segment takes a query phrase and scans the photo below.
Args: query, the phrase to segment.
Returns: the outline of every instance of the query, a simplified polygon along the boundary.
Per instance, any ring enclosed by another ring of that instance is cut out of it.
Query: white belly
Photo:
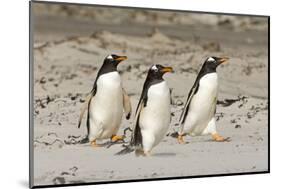
[[[186,120],[185,121],[184,129],[186,133],[193,135],[201,135],[207,126],[209,122],[214,116],[214,115],[216,104],[218,89],[218,80],[217,73],[209,73],[211,74],[207,74],[201,78],[199,84],[199,88],[197,92],[193,97],[190,104]]]
[[[90,106],[90,136],[91,140],[95,139],[99,139],[108,138],[117,133],[118,129],[119,129],[122,118],[123,110],[123,101],[121,81],[120,75],[116,72],[109,72],[111,73],[104,74],[100,76],[97,82],[97,90],[96,94],[92,100]]]
[[[149,151],[161,141],[167,132],[170,122],[171,117],[170,106],[170,92],[168,87],[165,81],[151,86],[148,91],[148,99],[146,107],[142,109],[140,116],[139,123],[141,130],[143,141],[143,147],[145,151]]]

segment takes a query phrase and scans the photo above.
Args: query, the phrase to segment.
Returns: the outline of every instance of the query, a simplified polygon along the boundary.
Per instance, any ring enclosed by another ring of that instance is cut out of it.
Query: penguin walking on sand
[[[129,119],[131,114],[131,105],[129,97],[126,93],[122,86],[121,78],[117,70],[117,65],[128,58],[125,56],[120,56],[112,54],[105,58],[103,64],[98,72],[96,79],[94,83],[93,88],[90,93],[87,97],[79,118],[78,128],[80,128],[82,119],[86,109],[88,110],[86,126],[87,124],[88,139],[93,147],[98,146],[96,140],[100,139],[104,139],[111,138],[112,141],[115,142],[123,139],[123,136],[117,136],[118,131],[121,123],[123,112],[123,108],[126,114],[126,119]]]
[[[163,138],[166,134],[168,130],[171,119],[171,109],[170,105],[171,101],[170,90],[166,82],[163,78],[163,75],[168,72],[172,72],[172,67],[164,67],[158,64],[152,66],[149,70],[143,88],[140,99],[137,106],[136,113],[136,122],[135,127],[133,131],[131,141],[129,145],[124,149],[117,153],[117,155],[127,154],[127,153],[135,151],[137,155],[150,155],[151,150],[157,145],[158,145]]]
[[[179,121],[180,121],[180,128],[178,132],[178,143],[184,143],[184,139],[183,137],[187,134],[191,136],[206,135],[211,134],[214,140],[220,142],[228,140],[218,134],[216,130],[216,123],[215,116],[217,99],[218,91],[218,76],[216,70],[217,67],[222,64],[227,62],[229,58],[223,57],[224,58],[212,57],[208,57],[205,61],[197,77],[193,86],[190,91]]]

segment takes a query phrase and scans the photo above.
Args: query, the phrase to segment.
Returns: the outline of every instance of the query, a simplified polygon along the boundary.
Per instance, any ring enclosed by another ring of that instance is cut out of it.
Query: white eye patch
[[[159,69],[155,66],[157,65],[154,65],[150,68],[153,70],[157,70]]]
[[[110,54],[109,56],[108,54],[107,59],[113,59],[113,58]]]
[[[215,62],[215,59],[213,57],[209,57],[207,61],[210,62]]]

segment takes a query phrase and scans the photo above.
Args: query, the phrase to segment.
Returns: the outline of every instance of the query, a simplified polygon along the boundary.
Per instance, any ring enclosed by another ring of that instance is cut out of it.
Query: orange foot
[[[124,136],[113,135],[111,138],[111,139],[112,142],[116,142],[120,140],[123,140],[124,138]]]
[[[184,144],[185,142],[184,143],[184,139],[183,135],[178,135],[177,139],[179,144]]]
[[[225,138],[221,136],[217,133],[213,134],[212,133],[212,137],[214,141],[218,142],[222,142],[229,141],[229,138]]]
[[[137,149],[135,150],[135,154],[137,157],[141,156],[145,156],[146,157],[151,156],[151,152],[149,151],[145,151],[142,149]]]
[[[144,151],[144,156],[148,157],[151,156],[151,152],[150,151],[146,151],[145,153]]]
[[[95,148],[97,147],[101,147],[96,143],[96,140],[94,140],[91,142],[91,146]]]
[[[144,156],[145,155],[143,150],[141,149],[137,149],[135,150],[135,154],[138,158],[140,156]]]

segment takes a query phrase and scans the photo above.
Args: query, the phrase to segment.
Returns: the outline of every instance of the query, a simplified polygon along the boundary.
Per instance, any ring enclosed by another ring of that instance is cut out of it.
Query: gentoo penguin
[[[172,72],[172,67],[164,67],[158,64],[152,66],[149,70],[143,88],[140,99],[137,106],[136,113],[136,122],[135,126],[129,146],[117,153],[118,155],[125,154],[131,152],[135,150],[137,155],[149,155],[151,151],[163,138],[167,132],[171,119],[170,100],[171,102],[170,90],[166,82],[163,78],[163,75],[168,72]]]
[[[78,128],[80,128],[81,123],[85,110],[88,109],[87,120],[87,126],[88,138],[93,147],[99,146],[95,143],[97,139],[105,139],[110,138],[114,142],[124,138],[116,135],[120,126],[124,109],[126,114],[126,118],[129,119],[131,114],[131,105],[130,100],[128,96],[122,86],[121,78],[117,70],[117,65],[128,57],[124,56],[120,56],[112,54],[105,58],[103,64],[98,72],[96,79],[94,83],[93,88],[87,98],[80,114]]]
[[[179,121],[180,121],[180,128],[178,132],[178,139],[179,143],[184,143],[183,136],[187,134],[191,136],[211,134],[213,139],[216,141],[225,141],[226,139],[219,135],[216,130],[215,115],[217,99],[218,91],[218,76],[216,70],[217,67],[223,63],[226,63],[229,59],[225,57],[221,58],[215,57],[208,57],[205,61],[197,77],[193,86],[190,91]]]

